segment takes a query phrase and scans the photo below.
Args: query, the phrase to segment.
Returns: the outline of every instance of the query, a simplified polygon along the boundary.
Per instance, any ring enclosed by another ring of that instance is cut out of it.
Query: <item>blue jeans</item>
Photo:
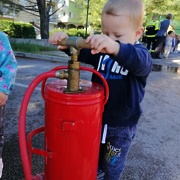
[[[102,144],[100,151],[100,161],[99,163],[101,164],[100,168],[105,172],[104,180],[119,180],[121,176],[125,166],[126,157],[131,144],[136,132],[136,126],[132,126],[134,127],[108,127],[107,132],[106,140],[106,144],[103,146]]]

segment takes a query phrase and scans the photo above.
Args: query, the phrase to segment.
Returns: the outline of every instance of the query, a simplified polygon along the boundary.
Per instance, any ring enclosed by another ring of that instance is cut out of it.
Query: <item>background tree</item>
[[[144,0],[145,4],[145,8],[146,12],[144,24],[146,24],[147,21],[151,19],[153,15],[157,15],[159,17],[159,21],[163,20],[168,13],[170,13],[174,16],[173,17],[172,21],[175,28],[175,32],[178,34],[180,34],[180,13],[179,8],[180,10],[180,5],[179,0],[175,0],[171,1],[167,0],[154,0],[148,1],[150,0]]]
[[[8,4],[9,4],[9,11],[15,11],[17,14],[19,11],[23,11],[27,13],[31,14],[40,18],[40,29],[41,39],[48,39],[49,35],[49,21],[50,17],[63,7],[64,5],[61,7],[55,10],[54,12],[50,13],[50,11],[52,7],[52,0],[26,0],[25,3],[26,4],[21,4],[20,0],[1,0],[1,3]]]
[[[153,17],[151,16],[155,14],[158,15],[160,18],[160,16],[164,16],[164,17],[169,13],[173,14],[173,19],[176,20],[180,20],[180,13],[179,8],[180,10],[180,5],[179,0],[175,0],[171,1],[167,0],[154,0],[148,1],[150,0],[144,0],[145,3],[146,17]]]
[[[81,12],[81,17],[83,17],[81,20],[83,22],[81,23],[86,25],[86,22],[87,24],[92,27],[93,27],[94,30],[100,30],[101,28],[101,15],[102,9],[106,1],[107,0],[89,0],[84,1],[82,0],[78,0],[78,3],[83,5],[83,10]],[[86,20],[86,18],[84,18],[87,14],[87,7],[88,1],[89,1],[88,21],[87,23]]]
[[[49,36],[49,18],[61,8],[61,7],[57,9],[53,12],[50,15],[50,11],[52,6],[52,1],[55,1],[53,0],[25,0],[26,4],[24,5],[20,4],[20,0],[0,0],[1,2],[0,3],[4,2],[6,4],[10,4],[9,8],[13,9],[17,12],[21,10],[34,15],[39,16],[40,20],[40,28],[41,38],[46,40]],[[177,25],[175,25],[175,29],[179,25],[180,17],[180,5],[179,0],[172,0],[174,1],[166,0],[143,0],[145,4],[145,19],[144,23],[150,19],[151,19],[153,15],[158,15],[160,20],[164,18],[166,14],[171,13],[173,14],[173,21],[175,20]],[[76,0],[77,3],[82,5],[82,11],[80,12],[82,19],[81,17],[81,21],[86,27],[86,23],[91,26],[94,30],[100,30],[101,28],[101,15],[102,9],[106,1],[107,0]],[[87,20],[87,5],[89,1],[88,22],[86,22]]]
[[[179,0],[175,0],[171,1],[167,0],[143,0],[145,4],[145,16],[144,23],[152,18],[153,14],[154,15],[160,16],[158,17],[161,18],[165,17],[168,13],[172,13],[173,15],[173,20],[180,20],[180,13],[179,8],[180,10],[180,5]],[[99,30],[101,27],[101,13],[104,3],[105,5],[106,0],[89,0],[89,7],[88,24],[94,28],[95,30]],[[83,4],[83,10],[81,13],[83,18],[84,16],[85,18],[87,11],[87,2],[88,0],[85,1],[81,0],[76,0],[80,2],[79,3]],[[83,24],[86,24],[86,20],[84,17],[82,20]]]

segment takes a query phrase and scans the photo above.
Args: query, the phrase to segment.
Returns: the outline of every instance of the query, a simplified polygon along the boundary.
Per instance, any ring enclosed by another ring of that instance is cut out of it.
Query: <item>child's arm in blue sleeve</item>
[[[16,75],[17,67],[17,62],[12,49],[8,38],[4,33],[0,32],[0,70],[1,74],[0,81],[0,92],[2,92],[5,94],[9,95],[10,92],[14,84]]]

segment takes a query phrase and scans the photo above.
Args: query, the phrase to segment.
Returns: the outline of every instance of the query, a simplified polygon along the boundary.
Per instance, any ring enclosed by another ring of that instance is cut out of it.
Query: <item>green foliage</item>
[[[165,19],[166,15],[170,13],[174,16],[173,17],[172,22],[175,28],[175,32],[178,34],[180,34],[180,13],[179,8],[180,10],[180,5],[179,0],[175,0],[171,1],[167,0],[144,0],[145,6],[145,13],[146,11],[144,22],[145,23],[151,19],[153,15],[157,15],[159,17],[159,21]]]
[[[35,38],[36,36],[34,28],[31,24],[27,23],[17,22],[15,24],[14,22],[11,26],[11,27],[13,30],[13,32],[12,37],[17,38]]]
[[[90,1],[90,6],[89,13],[90,11],[89,18],[89,24],[97,30],[100,30],[101,28],[101,16],[103,7],[106,2],[106,0],[92,0],[94,1]]]
[[[145,13],[144,24],[149,20],[151,19],[153,15],[164,16],[165,18],[166,14],[171,13],[173,14],[173,20],[180,20],[180,13],[179,8],[180,10],[180,5],[179,0],[143,0],[145,5]],[[90,0],[89,3],[89,11],[88,20],[89,24],[93,29],[94,30],[100,30],[101,28],[101,15],[102,9],[106,1],[107,0]],[[78,0],[78,3],[83,4],[82,6],[83,6],[81,13],[82,20],[81,20],[83,24],[86,24],[87,6],[87,0],[86,1],[82,0]]]
[[[169,13],[173,14],[173,19],[178,20],[180,20],[180,13],[179,8],[180,10],[180,5],[179,0],[175,0],[171,1],[167,0],[144,0],[145,6],[146,17],[147,16],[151,16],[155,14],[161,16],[167,16],[165,15]]]
[[[10,26],[12,22],[13,21],[1,20],[0,21],[0,31],[2,31],[7,34],[9,35],[10,30]]]
[[[31,24],[28,23],[16,22],[4,20],[0,20],[0,30],[6,33],[11,38],[36,38],[36,34],[34,28]]]
[[[93,29],[94,30],[100,30],[101,28],[101,15],[102,9],[106,1],[107,0],[89,0],[89,10],[88,19],[88,23]],[[82,24],[86,24],[87,10],[87,4],[86,2],[85,4],[83,0],[82,1],[83,1],[83,6],[81,14],[81,17],[83,17],[81,20]],[[78,0],[80,1],[81,1],[81,0]]]
[[[26,52],[33,53],[37,53],[43,51],[54,51],[58,49],[54,48],[53,48],[45,46],[41,46],[36,44],[20,43],[11,42],[11,46],[13,50],[13,51]]]
[[[153,15],[157,15],[160,17],[165,17],[166,14],[171,13],[173,14],[173,20],[177,21],[178,23],[180,20],[180,0],[143,0],[145,4],[145,13],[144,24],[149,20],[151,19]],[[101,28],[101,15],[102,9],[104,5],[107,0],[80,0],[76,0],[77,3],[82,6],[82,11],[79,12],[81,17],[80,22],[85,25],[86,24],[87,14],[87,2],[89,1],[89,5],[88,24],[91,26],[87,28],[90,29],[99,31]],[[21,35],[27,37],[23,34],[27,34],[25,33],[20,33],[19,31],[15,33],[11,32],[12,31],[9,26],[10,25],[6,26],[5,24],[3,31],[7,33],[7,34],[11,34],[16,37],[18,37]],[[1,1],[11,5],[10,6],[10,7],[14,7],[12,4],[15,1],[9,0],[1,0]],[[42,6],[38,8],[40,9],[44,9],[43,8],[42,3],[39,3],[39,6]],[[74,32],[68,32],[72,35],[76,34],[77,35],[74,30]],[[80,36],[84,36],[82,35],[86,33],[79,33]],[[40,2],[42,1],[40,0],[35,0],[35,2]],[[0,22],[0,30],[1,28],[1,20]],[[19,4],[15,3],[13,5],[17,4],[18,5]],[[42,14],[39,15],[43,15],[43,12]]]
[[[55,32],[59,32],[58,31],[67,33],[68,36],[76,36],[84,38],[86,38],[85,34],[85,30],[81,29],[75,29],[75,28],[67,30],[68,29],[57,29],[57,28],[53,30],[49,33],[51,34]],[[86,35],[89,36],[89,34]]]

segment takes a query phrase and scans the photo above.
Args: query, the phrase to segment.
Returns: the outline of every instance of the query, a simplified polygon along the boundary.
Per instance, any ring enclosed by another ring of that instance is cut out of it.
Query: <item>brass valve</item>
[[[57,73],[57,77],[61,79],[67,79],[67,90],[64,92],[69,93],[82,92],[82,89],[79,88],[80,70],[80,62],[78,61],[78,57],[80,49],[83,48],[90,48],[90,44],[87,43],[86,44],[84,39],[80,37],[70,37],[62,41],[60,41],[56,44],[59,45],[66,46],[70,47],[71,55],[71,59],[72,60],[68,61],[68,71],[60,72]]]
[[[89,49],[91,48],[90,44],[85,42],[86,40],[81,37],[71,36],[73,37],[68,37],[68,38],[61,41],[58,41],[57,45],[72,47],[74,47],[76,49],[86,48]]]

